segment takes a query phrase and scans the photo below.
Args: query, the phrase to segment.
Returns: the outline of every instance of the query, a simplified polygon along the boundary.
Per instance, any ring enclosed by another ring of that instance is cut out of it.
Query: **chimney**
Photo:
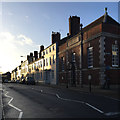
[[[73,36],[73,35],[77,34],[80,30],[80,17],[74,16],[71,17],[70,15],[69,20],[69,35]]]
[[[53,32],[52,30],[52,44],[53,44],[57,42],[59,43],[60,39],[60,35],[61,36],[59,32]]]
[[[28,62],[30,57],[28,54],[27,57]]]
[[[40,47],[39,58],[41,58],[41,53],[44,49],[44,46],[42,44]]]
[[[44,46],[42,44],[40,47],[40,51],[43,51],[44,50]]]
[[[36,61],[38,58],[38,51],[34,51],[34,56]]]
[[[30,53],[30,57],[33,57],[33,53]]]
[[[30,62],[33,62],[33,53],[30,53]]]
[[[29,64],[30,62],[30,55],[27,55],[27,58]]]
[[[69,33],[67,33],[67,38],[69,35]]]

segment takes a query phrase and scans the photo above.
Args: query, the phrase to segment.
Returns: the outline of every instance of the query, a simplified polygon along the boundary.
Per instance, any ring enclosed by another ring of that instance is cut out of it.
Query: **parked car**
[[[8,83],[8,80],[6,79],[5,78],[4,83]]]
[[[16,83],[19,83],[20,81],[21,80],[16,80]]]
[[[26,77],[26,84],[31,84],[35,85],[35,81],[33,77]]]
[[[19,83],[24,84],[25,84],[25,78],[22,78]]]

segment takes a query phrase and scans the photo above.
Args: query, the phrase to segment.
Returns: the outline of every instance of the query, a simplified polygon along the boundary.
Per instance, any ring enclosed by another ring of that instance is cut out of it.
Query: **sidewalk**
[[[120,100],[120,95],[119,97],[120,93],[120,86],[111,86],[111,88],[109,89],[104,89],[97,86],[92,86],[91,89],[91,93],[90,90],[89,86],[83,86],[82,88],[79,86],[75,87],[70,87],[69,89],[80,91],[80,92],[84,92],[94,94],[100,95],[108,97],[115,99],[116,99]]]
[[[83,85],[83,87],[79,86],[74,87],[70,86],[68,86],[68,88],[65,86],[67,85],[53,85],[39,84],[40,85],[49,87],[58,88],[65,89],[74,90],[75,91],[87,93],[99,95],[112,98],[112,99],[116,99],[120,101],[120,84],[119,86],[115,85],[110,86],[110,89],[105,89],[99,87],[101,86],[91,86],[91,91],[90,93],[90,89],[88,85]]]

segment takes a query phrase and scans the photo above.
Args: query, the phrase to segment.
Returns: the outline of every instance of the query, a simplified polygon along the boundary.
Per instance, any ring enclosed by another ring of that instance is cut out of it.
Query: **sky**
[[[0,25],[2,29],[0,29],[0,72],[2,71],[3,73],[9,71],[11,72],[16,67],[20,65],[21,61],[22,60],[26,60],[26,56],[32,52],[36,50],[39,51],[40,45],[44,45],[46,47],[50,45],[51,43],[51,35],[52,31],[61,33],[61,38],[66,37],[66,36],[69,31],[69,22],[68,20],[70,16],[74,16],[76,15],[80,17],[80,23],[82,23],[84,27],[100,17],[105,14],[104,8],[107,7],[108,9],[108,13],[111,17],[117,21],[118,21],[118,2],[0,2],[0,14],[1,18],[0,21]],[[24,57],[19,57],[22,56]]]

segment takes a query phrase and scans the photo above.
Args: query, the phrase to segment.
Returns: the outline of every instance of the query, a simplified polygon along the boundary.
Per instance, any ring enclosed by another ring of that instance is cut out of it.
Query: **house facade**
[[[47,84],[57,84],[58,80],[57,76],[58,70],[58,54],[57,50],[58,52],[58,47],[57,43],[55,43],[51,45],[42,51],[41,54],[43,61],[42,59],[43,66],[41,71],[40,71],[42,75],[43,81]]]
[[[88,85],[90,81],[94,86],[103,86],[109,78],[110,84],[120,84],[120,73],[119,75],[120,67],[120,61],[119,57],[120,49],[120,24],[108,15],[107,11],[106,10],[105,14],[87,26],[83,28],[81,24],[77,22],[79,27],[80,25],[80,30],[76,30],[76,34],[72,34],[71,30],[75,28],[70,28],[69,31],[69,36],[71,36],[65,43],[59,46],[59,84],[74,85],[81,85],[81,86],[85,84]],[[75,16],[71,18],[74,19],[78,19]],[[74,23],[69,23],[69,27],[71,27],[70,25]],[[69,21],[70,22],[71,17],[70,16]],[[76,20],[73,21],[76,22]]]

